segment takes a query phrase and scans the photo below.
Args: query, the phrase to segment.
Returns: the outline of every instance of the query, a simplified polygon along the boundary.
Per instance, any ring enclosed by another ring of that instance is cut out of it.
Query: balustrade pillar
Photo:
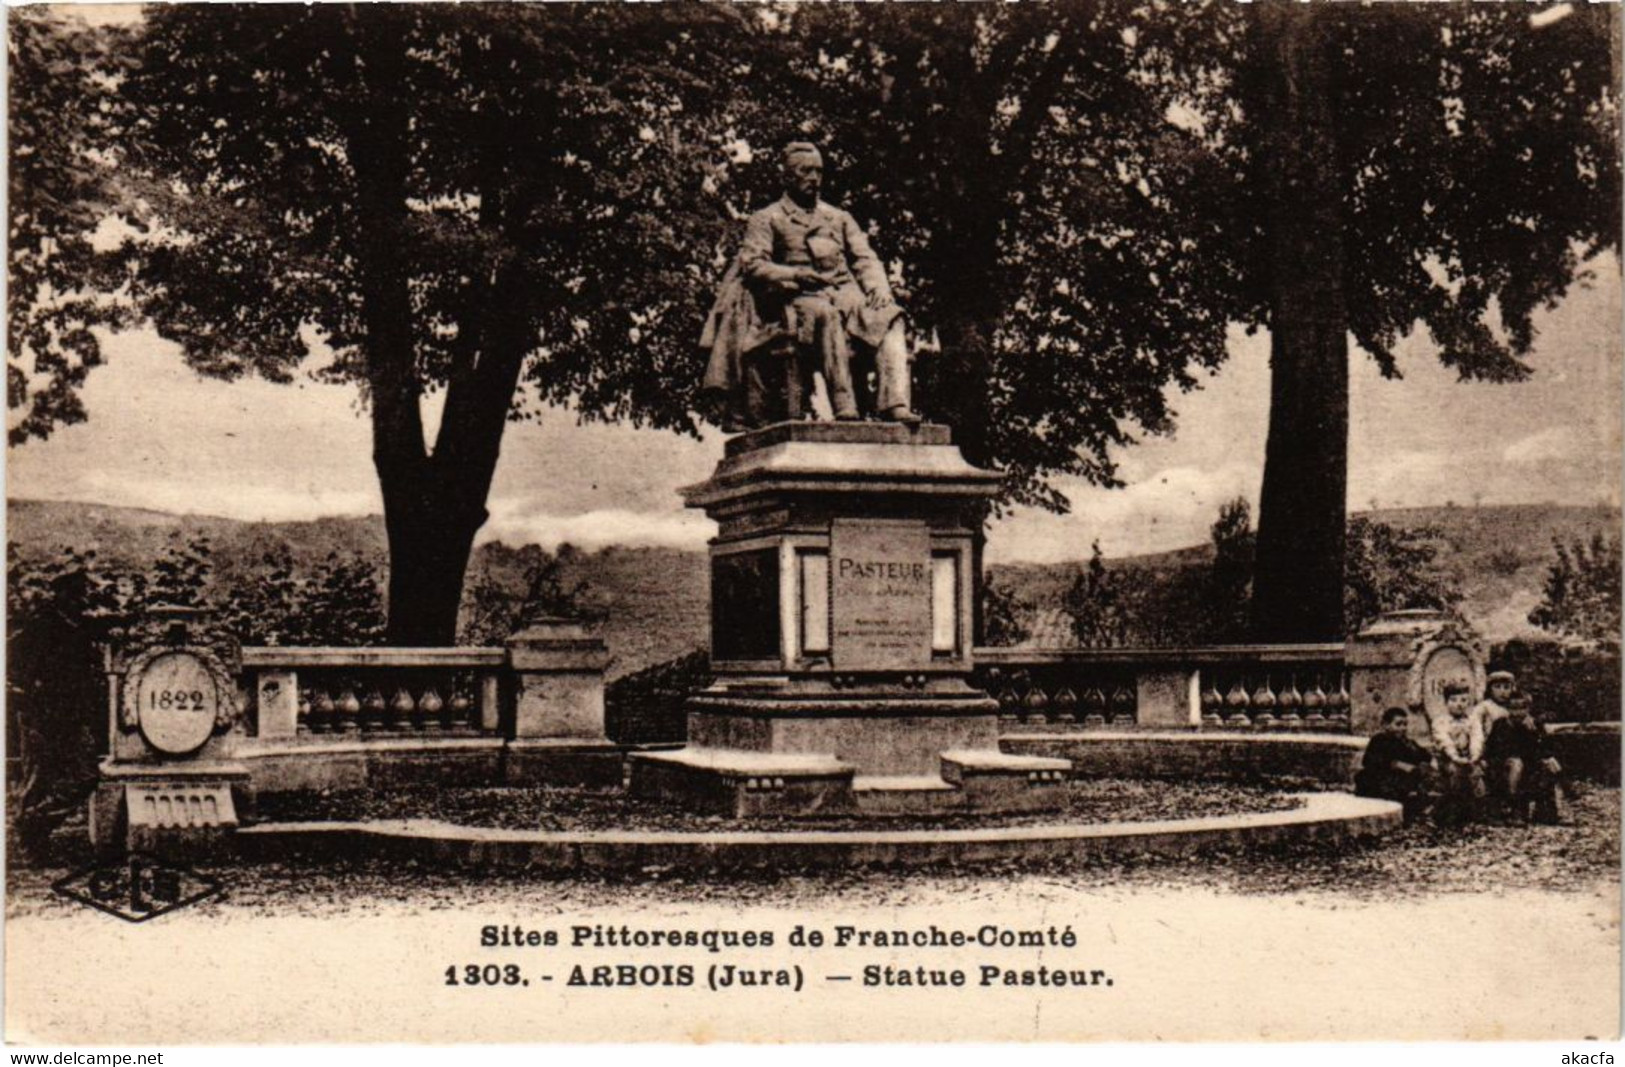
[[[1145,668],[1137,673],[1136,696],[1138,724],[1143,727],[1187,729],[1201,726],[1200,673],[1193,668]]]
[[[515,685],[515,713],[513,737],[606,742],[603,676],[609,653],[601,640],[587,635],[582,625],[565,620],[545,619],[532,623],[506,642]]]
[[[299,687],[297,673],[291,669],[264,669],[257,672],[255,687],[258,737],[265,740],[296,737],[298,726]]]

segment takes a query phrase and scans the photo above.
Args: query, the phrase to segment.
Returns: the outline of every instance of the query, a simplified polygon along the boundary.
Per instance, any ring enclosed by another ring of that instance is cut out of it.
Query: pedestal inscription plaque
[[[932,640],[932,576],[929,531],[925,523],[839,519],[832,524],[830,541],[831,619],[831,663],[840,671],[910,670],[930,665]]]

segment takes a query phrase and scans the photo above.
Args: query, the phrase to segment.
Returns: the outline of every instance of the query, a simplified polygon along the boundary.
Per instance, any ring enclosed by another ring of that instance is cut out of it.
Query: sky
[[[106,339],[107,365],[93,371],[83,392],[89,421],[7,451],[7,497],[82,501],[249,519],[287,520],[379,513],[382,509],[371,465],[368,424],[352,387],[305,382],[296,386],[200,380],[184,367],[175,348],[148,332],[130,332]],[[1511,385],[1460,383],[1438,361],[1426,335],[1411,337],[1399,350],[1402,381],[1386,381],[1357,349],[1351,362],[1350,508],[1538,502],[1619,505],[1621,473],[1621,280],[1618,262],[1609,255],[1591,264],[1597,278],[1540,319],[1531,380]],[[1204,541],[1222,502],[1240,495],[1257,505],[1268,416],[1268,336],[1236,332],[1225,365],[1190,394],[1175,394],[1176,430],[1117,451],[1123,488],[1104,489],[1073,481],[1058,482],[1073,504],[1065,517],[1025,508],[1000,521],[990,533],[990,560],[1051,562],[1085,557],[1097,538],[1108,557],[1166,550]],[[481,539],[596,548],[615,543],[702,548],[715,529],[702,514],[683,510],[676,489],[704,480],[722,454],[720,433],[698,441],[662,431],[579,423],[569,410],[552,410],[537,423],[509,424]]]

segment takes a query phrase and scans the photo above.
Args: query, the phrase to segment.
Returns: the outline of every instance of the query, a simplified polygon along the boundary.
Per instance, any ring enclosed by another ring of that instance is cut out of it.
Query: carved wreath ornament
[[[141,728],[144,716],[204,711],[213,706],[212,734],[224,733],[239,719],[240,709],[233,677],[219,657],[210,650],[194,646],[157,646],[140,653],[129,662],[122,689],[120,724],[126,731]],[[149,676],[160,670],[169,677],[149,679],[156,684],[147,684]]]
[[[1436,653],[1447,650],[1461,651],[1471,664],[1475,692],[1482,693],[1485,687],[1485,670],[1486,654],[1482,640],[1472,631],[1451,620],[1429,633],[1419,636],[1412,645],[1414,656],[1408,678],[1407,697],[1412,707],[1423,707],[1425,703],[1425,678],[1428,666]]]

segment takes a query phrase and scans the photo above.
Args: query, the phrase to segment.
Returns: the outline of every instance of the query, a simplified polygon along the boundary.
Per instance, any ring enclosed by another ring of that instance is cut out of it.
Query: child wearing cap
[[[1516,688],[1516,679],[1511,671],[1498,670],[1489,674],[1486,683],[1486,695],[1473,709],[1472,714],[1478,720],[1481,733],[1487,741],[1494,725],[1507,717],[1509,705]]]
[[[1529,820],[1532,806],[1534,819],[1539,822],[1558,823],[1562,814],[1561,765],[1553,756],[1545,727],[1533,713],[1530,698],[1521,694],[1510,699],[1507,715],[1496,722],[1485,744],[1484,755],[1497,796],[1509,817],[1522,821]]]

